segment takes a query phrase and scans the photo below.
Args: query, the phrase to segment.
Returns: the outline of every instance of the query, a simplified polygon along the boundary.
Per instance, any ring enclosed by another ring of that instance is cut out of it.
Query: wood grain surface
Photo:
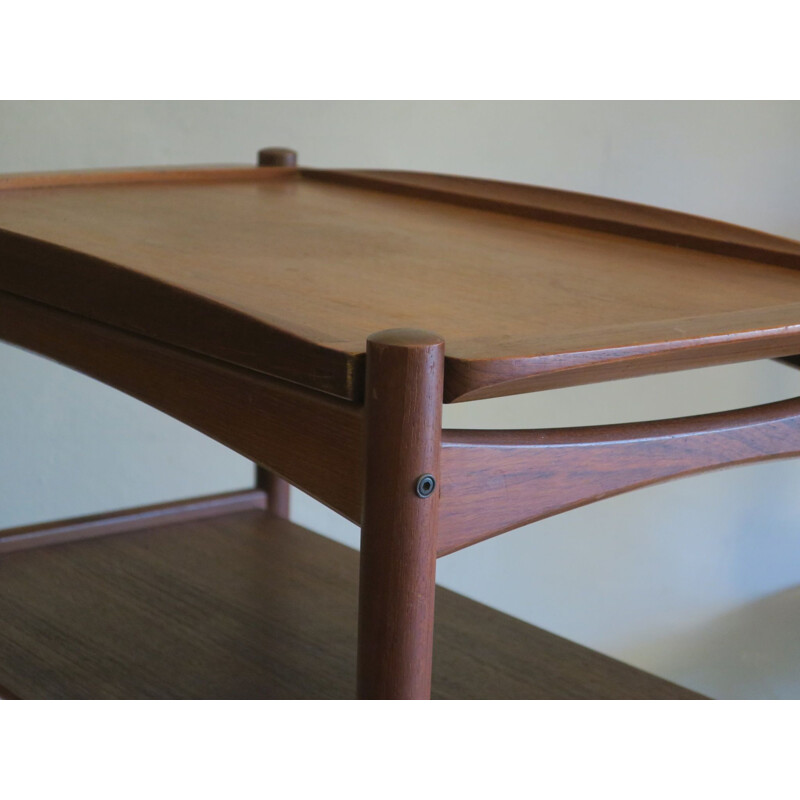
[[[569,193],[429,176],[353,177],[354,173],[262,167],[239,173],[203,171],[173,180],[113,182],[43,179],[44,188],[21,187],[0,192],[0,289],[242,366],[360,402],[366,337],[377,331],[397,327],[433,330],[446,341],[445,401],[450,402],[691,367],[800,353],[800,281],[798,243],[710,221]]]
[[[0,190],[35,189],[142,184],[175,183],[209,183],[239,181],[250,182],[285,177],[293,168],[273,170],[269,175],[253,167],[238,165],[204,166],[131,168],[127,169],[102,169],[50,172],[5,174],[0,176]]]
[[[358,553],[259,510],[173,526],[6,555],[0,561],[0,683],[11,696],[30,698],[117,698],[346,699],[355,697],[355,672]],[[440,588],[437,592],[433,698],[562,699],[698,699],[694,693]]]
[[[256,486],[265,493],[267,508],[274,516],[288,519],[290,514],[290,484],[271,471],[257,466],[256,471]]]
[[[441,512],[438,551],[441,556],[524,524],[627,491],[676,477],[734,465],[800,455],[800,398],[735,411],[659,421],[591,427],[529,431],[445,431],[443,435]]]
[[[149,529],[217,516],[233,514],[240,511],[258,508],[267,509],[267,498],[261,489],[250,489],[200,497],[80,517],[0,530],[0,555],[34,548],[139,530]]]
[[[118,389],[208,435],[251,460],[271,470],[356,523],[361,514],[362,474],[361,409],[354,404],[182,350],[0,292],[0,338],[50,358]]]
[[[403,171],[377,170],[324,170],[307,168],[300,171],[303,176],[332,183],[386,191],[407,196],[429,199],[570,226],[619,234],[628,237],[796,268],[800,265],[800,242],[736,225],[675,211],[614,199],[544,187],[459,176]]]
[[[433,637],[439,492],[435,490],[423,498],[415,491],[420,478],[426,475],[439,479],[444,359],[444,341],[432,334],[422,331],[398,329],[372,335],[367,342],[367,374],[364,433],[364,492],[360,549],[358,693],[360,699],[426,699],[430,698]]]

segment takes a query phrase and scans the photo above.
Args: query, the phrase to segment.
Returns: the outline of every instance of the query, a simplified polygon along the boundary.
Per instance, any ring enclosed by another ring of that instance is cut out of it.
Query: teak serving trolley
[[[194,427],[259,464],[256,487],[242,492],[5,531],[0,534],[0,683],[9,697],[319,697],[422,698],[433,697],[694,698],[696,694],[434,586],[436,559],[526,523],[654,482],[724,466],[800,454],[800,399],[692,418],[561,430],[472,431],[442,430],[441,404],[800,352],[800,244],[731,225],[617,201],[527,186],[415,173],[302,169],[290,150],[262,150],[258,167],[195,168],[0,177],[0,338],[88,374]],[[288,522],[288,483],[296,486],[362,527],[361,555]]]

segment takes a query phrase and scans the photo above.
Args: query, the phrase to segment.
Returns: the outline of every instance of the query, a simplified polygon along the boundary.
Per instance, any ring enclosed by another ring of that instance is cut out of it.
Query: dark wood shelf
[[[0,561],[0,683],[9,695],[22,698],[317,698],[343,699],[355,697],[355,673],[358,553],[258,509],[149,529],[7,554]],[[439,587],[437,595],[433,697],[443,699],[697,699],[699,695],[508,616]]]

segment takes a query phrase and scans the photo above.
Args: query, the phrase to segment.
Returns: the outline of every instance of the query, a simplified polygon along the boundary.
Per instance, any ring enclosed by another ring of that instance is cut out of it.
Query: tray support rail
[[[740,410],[660,421],[581,428],[510,431],[447,430],[443,432],[440,522],[437,553],[440,557],[512,529],[614,495],[681,476],[741,464],[800,455],[800,398]]]

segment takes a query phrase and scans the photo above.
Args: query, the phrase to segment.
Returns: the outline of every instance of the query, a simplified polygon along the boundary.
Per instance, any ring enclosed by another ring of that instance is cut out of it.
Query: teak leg
[[[368,338],[365,408],[365,436],[366,446],[359,599],[358,694],[361,699],[428,699],[430,695],[433,635],[437,524],[438,518],[443,378],[444,342],[432,333],[410,330],[389,330]]]
[[[275,474],[257,465],[256,470],[256,487],[266,492],[267,510],[278,517],[288,519],[290,510],[290,484]]]

